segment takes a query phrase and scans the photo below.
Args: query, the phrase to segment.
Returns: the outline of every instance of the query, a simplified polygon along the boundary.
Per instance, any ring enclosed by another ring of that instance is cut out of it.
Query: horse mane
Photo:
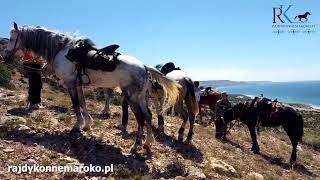
[[[76,35],[70,35],[66,33],[62,33],[57,31],[48,30],[47,28],[36,26],[38,27],[24,26],[18,31],[21,33],[20,39],[25,49],[33,52],[36,54],[41,56],[50,63],[51,62],[53,61],[58,52],[67,46],[72,46],[76,44],[79,39],[82,39],[79,37],[74,36]],[[93,44],[91,40],[87,42],[89,42]]]

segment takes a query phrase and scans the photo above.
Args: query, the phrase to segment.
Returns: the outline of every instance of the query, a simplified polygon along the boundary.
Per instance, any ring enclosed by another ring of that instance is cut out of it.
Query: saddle
[[[161,68],[160,71],[161,72],[165,75],[166,75],[171,72],[175,70],[181,70],[180,67],[175,67],[175,64],[173,62],[169,62],[163,65],[164,66],[159,65],[158,64],[156,68]]]
[[[115,51],[119,48],[119,45],[113,44],[100,49],[96,48],[92,42],[88,39],[83,39],[85,40],[79,40],[73,48],[69,49],[69,50],[65,57],[71,61],[76,63],[76,69],[78,73],[78,77],[82,83],[82,76],[86,76],[87,77],[89,82],[90,84],[90,80],[89,76],[85,73],[86,68],[91,69],[111,72],[115,69],[119,61],[117,57],[121,54]]]

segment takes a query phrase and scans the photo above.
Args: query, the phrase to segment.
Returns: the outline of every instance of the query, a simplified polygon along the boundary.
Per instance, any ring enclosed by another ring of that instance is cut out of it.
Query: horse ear
[[[18,26],[16,22],[14,22],[13,26],[14,24],[14,29],[17,30],[18,30]]]

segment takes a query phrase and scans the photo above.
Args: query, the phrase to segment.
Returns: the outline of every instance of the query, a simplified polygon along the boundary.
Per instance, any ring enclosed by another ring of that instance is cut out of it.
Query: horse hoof
[[[143,147],[147,152],[151,152],[151,146],[150,145],[144,144]]]
[[[87,132],[91,131],[91,127],[89,125],[88,127],[84,127],[82,130],[86,132]]]
[[[164,131],[164,126],[159,126],[158,129],[159,132],[163,133]]]
[[[71,128],[73,129],[69,132],[72,134],[76,134],[81,133],[81,130],[77,128]]]
[[[187,145],[191,144],[191,140],[190,139],[186,139],[185,142],[186,146]]]
[[[183,137],[178,136],[180,137],[178,137],[178,142],[183,142]]]
[[[80,129],[74,128],[70,131],[70,135],[73,137],[80,137],[82,133],[82,131]]]
[[[136,152],[141,150],[141,145],[135,144],[134,144],[130,151],[132,153],[136,153]]]
[[[123,132],[127,132],[127,127],[128,126],[124,125],[121,124],[116,127]]]
[[[112,114],[103,112],[101,113],[102,117],[107,119],[111,117],[111,115]]]
[[[297,161],[291,161],[290,159],[290,163],[291,169],[294,169],[297,163],[295,162]]]

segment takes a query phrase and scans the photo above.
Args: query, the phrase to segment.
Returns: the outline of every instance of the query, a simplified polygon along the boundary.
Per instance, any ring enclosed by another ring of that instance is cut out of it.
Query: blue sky
[[[1,1],[0,37],[8,37],[13,20],[22,25],[40,25],[48,28],[65,32],[77,32],[83,36],[90,37],[100,46],[116,43],[120,45],[120,53],[128,54],[136,57],[146,64],[152,65],[172,61],[190,74],[195,80],[231,79],[229,80],[260,80],[285,81],[320,80],[320,45],[320,2],[315,0],[286,1],[282,0],[243,0],[239,1],[229,0],[220,1],[214,0],[126,0],[108,1],[99,0],[94,1],[64,0],[47,1],[33,0],[28,1],[20,0]],[[292,4],[291,13],[300,14],[310,10],[309,23],[316,24],[316,32],[311,34],[272,34],[273,7],[277,7],[281,4],[286,5]]]

